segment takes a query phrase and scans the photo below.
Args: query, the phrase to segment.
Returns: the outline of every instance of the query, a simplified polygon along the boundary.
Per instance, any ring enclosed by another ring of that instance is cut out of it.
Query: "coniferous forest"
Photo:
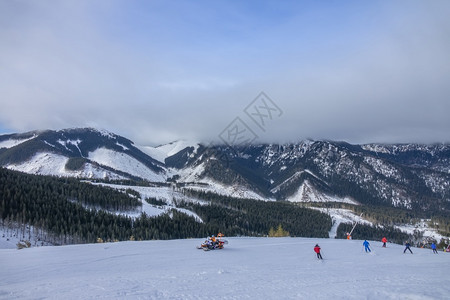
[[[137,218],[131,218],[122,213],[141,209],[141,203],[136,192],[128,191],[124,192],[83,182],[76,179],[31,175],[0,168],[0,211],[2,225],[15,224],[26,224],[44,232],[43,238],[54,244],[79,243],[102,241],[169,239],[203,237],[220,232],[228,236],[266,236],[271,228],[276,228],[280,225],[293,236],[316,237],[327,237],[331,224],[331,218],[319,212],[279,202],[265,202],[247,199],[238,199],[207,193],[188,191],[190,195],[210,202],[209,206],[190,203],[177,203],[178,206],[190,209],[198,214],[204,222],[197,222],[195,218],[174,210],[156,217],[149,217],[144,214]]]
[[[291,236],[314,237],[328,237],[328,233],[332,225],[331,217],[327,215],[314,210],[300,207],[284,202],[265,202],[257,200],[247,199],[237,199],[208,192],[188,190],[186,194],[193,197],[209,201],[211,205],[201,205],[193,203],[184,203],[179,205],[190,209],[196,213],[206,222],[214,224],[221,227],[223,231],[231,232],[234,235],[258,235],[262,234],[267,235],[271,228],[276,228],[281,224],[283,229],[287,230]]]

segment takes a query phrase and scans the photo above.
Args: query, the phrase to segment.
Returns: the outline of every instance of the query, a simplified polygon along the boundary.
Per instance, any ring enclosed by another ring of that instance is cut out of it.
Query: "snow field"
[[[158,174],[150,169],[142,163],[130,156],[129,155],[105,148],[99,148],[94,151],[89,153],[89,159],[98,163],[104,165],[114,168],[114,169],[123,171],[135,176],[141,177],[154,182],[165,182],[165,176],[161,174]]]
[[[111,184],[99,183],[91,183],[91,184],[109,187],[121,190],[131,189],[136,191],[140,193],[141,197],[142,209],[134,212],[129,212],[125,213],[121,212],[117,214],[123,214],[132,217],[136,218],[140,217],[142,213],[146,213],[146,215],[151,217],[155,217],[168,212],[169,210],[174,209],[179,211],[190,216],[193,216],[198,222],[202,223],[203,221],[198,215],[191,211],[186,209],[175,207],[173,200],[175,199],[179,201],[182,200],[189,202],[204,203],[203,201],[188,197],[184,196],[181,192],[175,191],[170,187],[150,187],[132,186]],[[145,201],[146,198],[154,198],[165,201],[169,205],[165,205],[159,206],[150,204]]]
[[[162,145],[156,147],[144,146],[139,147],[141,151],[142,151],[153,158],[163,163],[167,157],[174,155],[183,150],[189,147],[194,147],[194,152],[198,150],[199,144],[198,142],[182,140]]]
[[[367,254],[362,251],[362,241],[349,240],[295,238],[226,238],[229,242],[224,250],[205,251],[195,249],[204,239],[132,242],[64,246],[60,247],[42,247],[20,250],[4,249],[0,251],[0,299],[224,299],[447,299],[450,288],[448,284],[448,269],[450,265],[450,254],[441,252],[436,256],[431,250],[412,248],[414,255],[403,253],[404,246],[388,244],[388,248],[381,248],[380,242],[371,242],[373,253]],[[322,247],[323,261],[317,260],[312,248],[317,242]]]
[[[101,178],[107,177],[111,179],[123,179],[123,177],[112,172],[93,165],[88,162],[83,170],[75,171],[70,171],[65,168],[68,158],[64,156],[47,152],[41,152],[35,154],[29,161],[18,164],[10,164],[5,166],[6,168],[31,174],[48,175],[71,177]]]
[[[292,202],[337,202],[353,204],[359,204],[348,197],[341,198],[336,196],[330,196],[320,192],[311,185],[307,179],[300,186],[296,193],[285,200]]]
[[[25,139],[10,139],[2,141],[0,141],[0,148],[11,148],[16,146],[27,141],[34,139],[38,135],[33,135],[32,137]]]

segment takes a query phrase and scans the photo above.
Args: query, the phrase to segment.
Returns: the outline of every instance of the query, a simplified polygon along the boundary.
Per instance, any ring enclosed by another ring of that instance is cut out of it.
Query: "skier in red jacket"
[[[383,242],[383,246],[381,247],[386,247],[387,240],[386,237],[383,237],[381,241]]]
[[[320,252],[321,249],[319,245],[317,243],[314,248],[315,253],[316,252],[318,260],[319,259],[323,259]]]

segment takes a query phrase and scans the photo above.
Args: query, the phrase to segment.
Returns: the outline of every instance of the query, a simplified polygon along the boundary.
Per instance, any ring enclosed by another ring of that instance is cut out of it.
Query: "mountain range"
[[[293,202],[336,202],[405,208],[411,210],[448,212],[450,208],[450,144],[425,145],[421,144],[376,144],[354,145],[345,142],[325,141],[305,141],[287,144],[256,144],[230,148],[226,145],[209,145],[195,142],[179,141],[157,147],[137,146],[130,140],[107,131],[90,128],[77,128],[54,131],[50,130],[0,135],[0,166],[13,170],[34,174],[108,180],[134,180],[162,184],[170,183],[188,189],[208,191],[240,198],[252,198],[262,200],[285,200]]]

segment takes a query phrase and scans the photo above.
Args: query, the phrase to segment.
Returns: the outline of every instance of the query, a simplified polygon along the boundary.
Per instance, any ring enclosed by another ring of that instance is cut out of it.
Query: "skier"
[[[410,243],[408,242],[407,241],[405,245],[406,247],[404,251],[405,254],[406,250],[408,250],[412,253],[410,254],[413,254],[412,250],[410,248]]]
[[[386,247],[387,240],[386,237],[383,237],[381,241],[383,242],[383,246],[381,247]]]
[[[314,248],[314,252],[317,254],[317,258],[319,259],[323,259],[320,252],[321,249],[319,245],[317,243]]]
[[[433,253],[438,254],[436,247],[436,244],[434,242],[431,244],[431,248],[433,251]]]
[[[365,248],[365,252],[371,252],[370,248],[369,247],[370,245],[368,241],[366,239],[363,243],[363,245]]]

